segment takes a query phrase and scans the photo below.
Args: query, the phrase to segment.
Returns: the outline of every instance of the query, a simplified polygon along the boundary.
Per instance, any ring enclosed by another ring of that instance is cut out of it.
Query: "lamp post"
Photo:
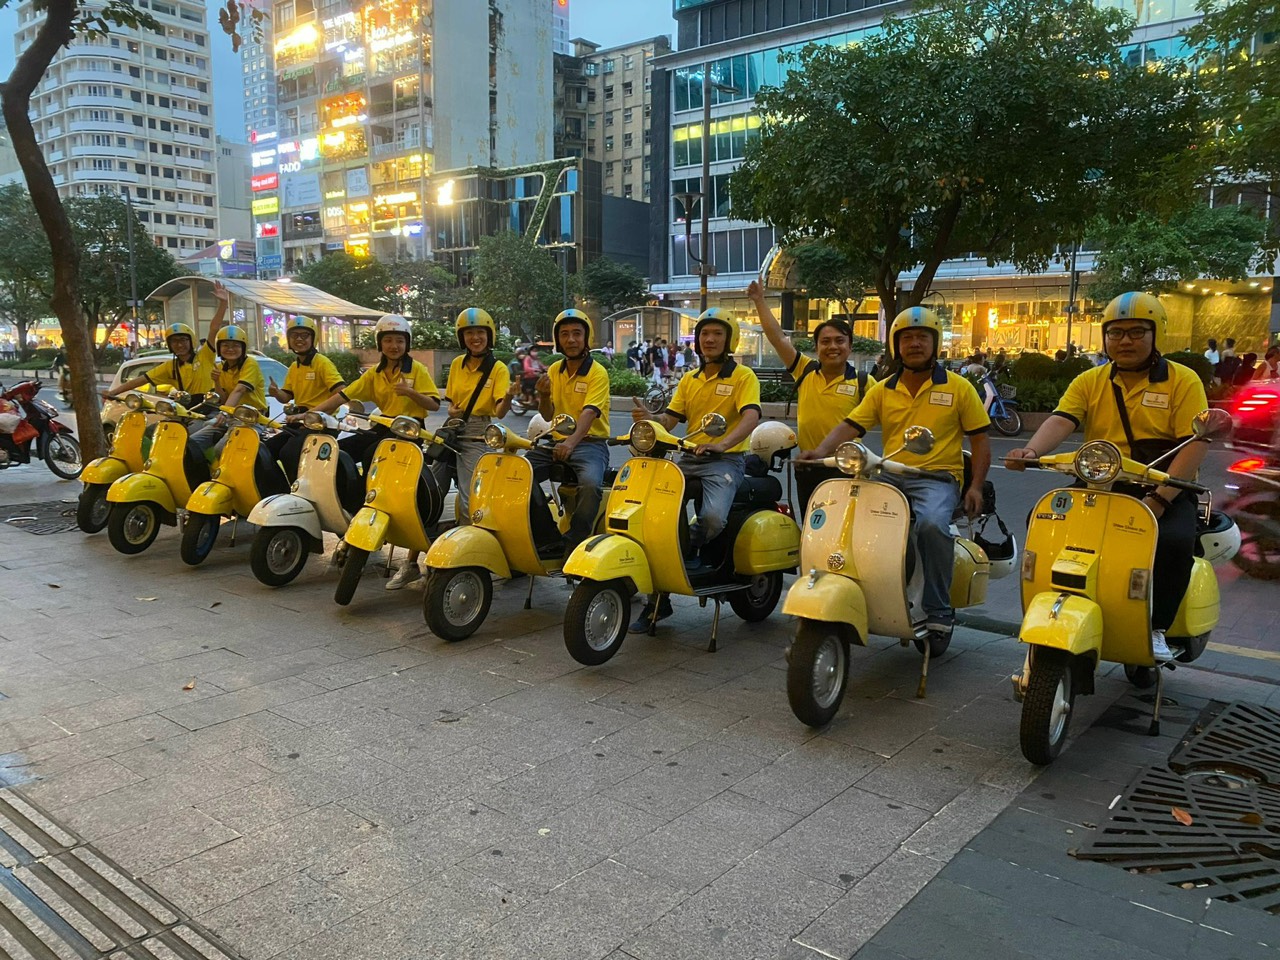
[[[138,345],[137,336],[138,314],[137,274],[133,222],[134,217],[131,193],[127,186],[122,187],[126,203],[126,236],[128,249],[130,282],[131,325],[129,341],[132,353],[136,354]]]
[[[1077,268],[1077,258],[1079,247],[1079,241],[1073,243],[1071,252],[1068,303],[1065,309],[1067,316],[1066,339],[1066,350],[1070,353],[1072,326],[1074,316],[1077,311],[1077,299],[1079,276]]]
[[[705,194],[700,192],[679,192],[673,196],[681,205],[684,220],[687,256],[697,264],[697,272],[700,278],[701,306],[700,313],[706,310],[707,293],[706,250],[706,239]],[[702,200],[704,211],[702,241],[702,257],[698,257],[692,252],[691,239],[691,221],[693,205]]]

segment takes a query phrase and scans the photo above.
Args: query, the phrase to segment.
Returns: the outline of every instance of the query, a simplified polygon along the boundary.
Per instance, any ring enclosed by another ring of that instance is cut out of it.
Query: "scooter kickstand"
[[[656,636],[656,626],[659,610],[663,595],[662,593],[656,592],[652,595],[653,607],[653,611],[650,618],[648,630],[648,635],[651,637]]]
[[[1161,666],[1157,665],[1156,670],[1156,692],[1152,718],[1148,732],[1149,736],[1160,736],[1160,726],[1159,719],[1162,702],[1162,698],[1164,678],[1164,670]]]
[[[230,538],[230,546],[234,548],[236,541],[236,536],[238,521],[238,516],[233,516],[233,520]]]
[[[529,610],[532,606],[532,594],[536,577],[529,575],[529,584],[526,598],[524,604],[524,609]]]
[[[926,689],[929,663],[930,661],[931,645],[927,636],[924,642],[924,651],[922,659],[922,666],[920,680],[916,696],[920,699],[926,698]]]
[[[715,606],[711,636],[707,652],[717,652],[717,643],[718,625],[720,617],[721,607],[722,600],[717,596],[714,600]]]

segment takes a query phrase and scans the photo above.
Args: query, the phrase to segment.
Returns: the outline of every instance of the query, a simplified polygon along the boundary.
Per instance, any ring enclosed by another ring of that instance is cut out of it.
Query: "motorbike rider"
[[[739,324],[726,309],[711,308],[702,313],[695,324],[694,339],[701,362],[699,369],[681,378],[665,412],[656,417],[651,416],[636,397],[632,420],[654,419],[670,430],[683,421],[696,424],[709,413],[719,413],[725,418],[727,430],[720,438],[699,444],[693,453],[684,453],[677,465],[687,478],[699,478],[702,485],[702,506],[690,529],[690,546],[697,551],[723,531],[737,489],[743,481],[749,436],[761,417],[759,381],[754,371],[732,359],[739,342]],[[630,632],[647,632],[654,612],[652,604],[658,603],[657,620],[672,615],[669,596],[650,596],[638,619],[630,625]],[[692,572],[702,566],[699,559],[685,561]],[[705,454],[719,454],[714,459]]]
[[[1086,440],[1110,440],[1133,459],[1147,464],[1193,435],[1193,418],[1208,406],[1203,382],[1192,369],[1163,358],[1158,347],[1167,333],[1167,313],[1157,296],[1131,291],[1112,300],[1103,311],[1102,332],[1110,363],[1084,371],[1069,384],[1055,410],[1025,446],[1009,452],[1006,466],[1017,471],[1026,467],[1017,461],[1048,455],[1081,426]],[[1152,648],[1157,662],[1174,658],[1165,637],[1190,582],[1196,538],[1197,498],[1194,493],[1165,485],[1154,490],[1118,483],[1112,489],[1141,499],[1158,520],[1158,541],[1152,573]],[[1207,451],[1207,442],[1193,442],[1182,448],[1162,469],[1174,477],[1193,481]]]
[[[221,362],[213,377],[213,389],[223,406],[236,407],[243,403],[255,408],[261,413],[266,413],[267,409],[264,379],[256,359],[248,354],[248,337],[244,328],[237,325],[227,325],[218,330],[215,337],[215,348]],[[220,445],[225,438],[230,425],[226,414],[220,414],[215,418],[200,425],[190,432],[191,443],[202,451]]]
[[[849,360],[852,349],[852,329],[846,320],[830,319],[819,324],[812,333],[817,357],[809,357],[797,350],[770,311],[758,281],[752,281],[747,290],[762,328],[796,385],[799,447],[803,450],[816,448],[833,428],[856,407],[866,390],[866,375],[860,375]],[[815,489],[823,481],[844,475],[837,469],[813,466],[795,471],[797,502],[803,516]]]
[[[317,329],[315,321],[308,317],[294,316],[285,323],[286,341],[296,358],[287,371],[283,387],[278,386],[273,379],[269,380],[268,394],[283,404],[293,403],[303,413],[329,397],[345,383],[332,361],[316,351]],[[296,430],[286,430],[269,438],[264,442],[274,458],[280,462],[291,482],[297,478],[297,469],[304,439]]]
[[[903,450],[894,457],[904,463],[931,472],[933,476],[898,476],[885,473],[880,478],[900,488],[910,503],[924,579],[923,603],[924,626],[934,637],[950,637],[954,624],[954,612],[949,601],[955,549],[949,527],[958,503],[962,503],[967,516],[974,517],[982,511],[982,489],[990,466],[989,418],[973,385],[961,375],[948,371],[938,358],[942,334],[942,322],[934,311],[918,306],[901,311],[889,327],[889,356],[902,362],[899,371],[872,386],[854,411],[833,429],[816,448],[801,453],[800,459],[818,459],[832,455],[841,443],[862,437],[873,426],[881,425],[886,452],[892,450],[908,426],[919,425],[932,429],[936,444],[928,454],[918,455]],[[961,489],[965,479],[961,439],[967,435],[970,446],[972,473],[968,487]]]
[[[605,367],[589,355],[593,329],[589,316],[576,309],[568,309],[558,315],[553,324],[553,342],[564,358],[554,362],[536,383],[540,414],[549,421],[557,414],[570,414],[578,424],[571,435],[551,447],[536,447],[525,454],[533,466],[535,488],[532,508],[546,510],[539,484],[550,477],[553,462],[567,463],[573,469],[578,485],[576,505],[564,543],[565,556],[592,533],[602,496],[603,475],[608,466],[609,454],[607,446],[610,403],[609,375]]]

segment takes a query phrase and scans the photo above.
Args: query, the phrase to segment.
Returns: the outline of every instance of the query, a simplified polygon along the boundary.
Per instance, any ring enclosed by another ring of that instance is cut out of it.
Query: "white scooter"
[[[337,434],[341,422],[328,414],[312,411],[303,415],[302,426],[313,432],[305,440],[298,466],[298,476],[289,493],[270,496],[260,501],[247,518],[259,528],[252,545],[250,561],[254,575],[263,584],[274,587],[288,584],[302,572],[310,553],[323,553],[323,532],[329,532],[341,537],[363,502],[365,491],[364,479],[352,457],[339,448]]]

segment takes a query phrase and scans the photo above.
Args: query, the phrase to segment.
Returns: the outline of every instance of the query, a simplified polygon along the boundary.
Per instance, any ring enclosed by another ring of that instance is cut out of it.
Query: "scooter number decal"
[[[810,515],[810,523],[811,529],[818,530],[824,525],[826,518],[825,512],[820,509],[815,509]]]
[[[625,466],[617,477],[617,483],[621,484],[626,483],[630,476],[631,472],[631,468],[629,466]]]
[[[1072,509],[1074,501],[1071,494],[1063,492],[1055,495],[1050,504],[1050,508],[1053,513],[1059,515],[1064,515]]]

